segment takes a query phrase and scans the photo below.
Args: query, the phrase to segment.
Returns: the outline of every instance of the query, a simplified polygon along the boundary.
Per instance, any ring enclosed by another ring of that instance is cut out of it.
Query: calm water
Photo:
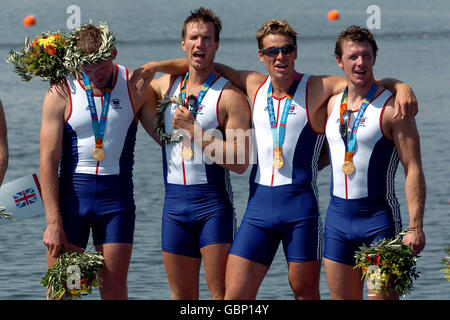
[[[149,60],[161,60],[183,56],[179,41],[182,22],[190,11],[202,5],[211,7],[222,18],[223,28],[217,60],[235,67],[264,71],[264,66],[258,62],[254,32],[266,20],[272,18],[286,18],[301,35],[297,71],[318,74],[342,74],[336,65],[332,53],[337,34],[349,24],[366,25],[368,5],[375,4],[381,8],[381,29],[373,30],[380,49],[375,69],[376,78],[395,77],[412,85],[418,98],[420,111],[416,118],[421,137],[422,158],[427,184],[427,201],[424,221],[427,245],[418,262],[420,277],[415,283],[415,290],[405,299],[450,299],[450,285],[440,272],[444,245],[450,243],[450,182],[450,171],[448,167],[450,155],[449,117],[450,61],[450,3],[445,0],[425,2],[417,0],[385,1],[306,1],[286,0],[275,2],[267,0],[226,1],[212,0],[129,1],[125,7],[121,0],[75,1],[26,0],[22,1],[0,0],[0,97],[3,102],[7,118],[10,154],[10,163],[5,182],[39,170],[39,148],[40,108],[48,85],[36,79],[25,84],[12,71],[12,67],[4,62],[10,49],[21,45],[25,37],[49,30],[66,29],[67,7],[75,3],[81,8],[81,22],[107,20],[113,31],[118,33],[118,62],[134,69]],[[134,249],[129,274],[129,299],[171,299],[162,262],[160,247],[160,231],[163,190],[161,155],[159,148],[140,127],[136,144],[134,177],[137,212]],[[42,242],[44,216],[0,226],[0,299],[42,299],[45,294],[39,283],[46,270],[45,251]],[[258,299],[291,299],[292,295],[287,279],[287,268],[281,248],[259,291]],[[248,173],[241,176],[232,175],[235,204],[239,222],[244,212],[248,195]],[[324,218],[329,198],[329,167],[319,174],[320,209]],[[407,207],[404,198],[404,173],[400,166],[397,175],[397,193],[401,204],[404,227],[408,222]],[[326,21],[326,13],[331,9],[339,9],[342,19],[333,23]],[[22,27],[22,18],[29,14],[35,15],[38,24],[32,28]],[[323,299],[330,299],[323,271],[320,286]],[[200,298],[209,299],[205,283],[202,278]],[[88,299],[99,299],[97,292]]]

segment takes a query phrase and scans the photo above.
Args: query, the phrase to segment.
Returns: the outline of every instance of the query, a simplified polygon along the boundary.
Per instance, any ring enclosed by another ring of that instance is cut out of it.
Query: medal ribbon
[[[102,144],[106,123],[108,113],[109,109],[110,100],[112,89],[113,77],[113,73],[109,80],[105,89],[100,121],[98,121],[98,117],[96,109],[95,104],[91,82],[84,72],[82,72],[83,80],[91,116],[92,123],[95,139],[96,148],[102,148]]]
[[[356,144],[356,135],[359,125],[364,113],[371,101],[377,89],[376,83],[373,83],[369,91],[365,97],[356,117],[354,123],[350,132],[350,135],[347,142],[347,135],[343,136],[343,139],[346,149],[345,161],[349,161],[352,162],[355,148]],[[343,94],[341,101],[340,110],[340,123],[342,124],[344,120],[343,120],[342,116],[347,108],[348,96],[348,87],[346,87]],[[349,116],[347,122],[350,118]]]
[[[273,91],[272,82],[270,82],[267,94],[267,105],[270,124],[272,135],[273,145],[275,154],[281,156],[281,148],[283,144],[285,136],[286,126],[287,119],[292,101],[294,95],[300,82],[300,75],[296,72],[294,81],[291,85],[288,92],[279,125],[279,131],[277,125],[277,121],[274,110],[273,99]]]
[[[215,80],[215,76],[214,72],[211,72],[206,81],[203,85],[201,89],[201,90],[196,98],[196,102],[194,104],[194,109],[190,110],[194,117],[196,117],[198,108],[200,105],[202,101],[208,90],[214,82]],[[186,98],[186,86],[189,74],[189,72],[187,72],[181,85],[180,97],[184,100],[188,100]],[[188,104],[187,107],[189,107]]]
[[[206,81],[203,85],[197,97],[192,95],[186,98],[186,86],[189,75],[189,72],[187,72],[181,84],[180,97],[181,99],[186,100],[186,106],[196,119],[198,108],[200,105],[208,90],[215,81],[215,76],[214,72],[211,72]],[[192,150],[190,146],[185,147],[183,140],[182,155],[184,159],[184,155],[183,152],[189,152],[184,149],[190,150],[190,155],[185,159],[189,159],[192,155]]]

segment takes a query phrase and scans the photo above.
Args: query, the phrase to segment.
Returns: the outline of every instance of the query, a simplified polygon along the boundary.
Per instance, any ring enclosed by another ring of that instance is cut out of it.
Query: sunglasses
[[[341,120],[339,127],[339,130],[341,137],[345,139],[347,136],[347,129],[350,116],[350,115],[352,112],[351,110],[347,109],[345,110],[344,110],[342,115],[341,118],[342,122]]]
[[[293,52],[297,49],[297,46],[291,45],[285,45],[287,46],[279,47],[274,47],[260,50],[261,54],[274,58],[275,57],[277,57],[280,51],[285,55],[291,54]]]
[[[188,98],[187,106],[188,110],[192,113],[194,117],[196,117],[199,105],[198,101],[196,96],[192,95],[191,94]]]

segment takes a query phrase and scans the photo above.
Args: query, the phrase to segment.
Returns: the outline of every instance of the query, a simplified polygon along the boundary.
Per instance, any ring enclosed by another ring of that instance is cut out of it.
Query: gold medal
[[[355,170],[355,166],[354,166],[353,162],[349,161],[345,161],[343,165],[342,164],[342,169],[344,173],[348,175],[352,174]]]
[[[276,169],[280,169],[284,164],[284,159],[283,161],[281,146],[277,146],[275,147],[274,148],[273,165]]]
[[[273,164],[276,169],[279,169],[283,167],[284,163],[284,161],[281,155],[275,155],[273,158]]]
[[[95,148],[92,154],[93,158],[98,161],[103,161],[106,155],[105,151],[101,148]]]
[[[182,155],[183,159],[188,160],[192,158],[193,156],[193,151],[190,146],[185,146],[185,144],[182,148]]]

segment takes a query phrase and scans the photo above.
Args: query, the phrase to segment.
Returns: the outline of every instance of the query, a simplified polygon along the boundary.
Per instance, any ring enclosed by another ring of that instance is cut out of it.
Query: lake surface
[[[450,76],[450,2],[444,0],[429,2],[417,1],[345,1],[337,2],[329,0],[309,1],[286,0],[275,2],[264,0],[229,1],[205,0],[128,1],[126,5],[120,0],[78,1],[25,0],[21,1],[1,0],[0,18],[0,93],[8,123],[10,162],[4,183],[39,169],[39,140],[41,104],[49,85],[37,79],[23,83],[12,71],[12,66],[5,62],[10,49],[19,47],[27,36],[32,37],[43,31],[65,29],[70,15],[66,11],[69,5],[76,4],[80,9],[82,23],[107,20],[112,30],[117,33],[118,63],[133,69],[150,60],[162,60],[184,56],[180,44],[181,25],[189,11],[204,6],[212,8],[223,21],[220,48],[215,60],[240,69],[265,71],[257,56],[257,47],[254,33],[265,20],[273,18],[286,18],[299,33],[299,55],[296,66],[298,71],[303,73],[343,75],[332,55],[336,37],[341,30],[352,24],[365,26],[370,15],[366,12],[369,5],[376,4],[380,9],[380,29],[373,30],[379,49],[375,70],[375,78],[394,77],[411,84],[419,100],[419,112],[416,119],[420,134],[423,166],[427,182],[427,197],[424,226],[428,243],[417,264],[420,275],[411,294],[403,299],[450,299],[450,285],[441,272],[444,245],[450,243],[450,172],[449,168],[450,148],[449,122]],[[134,179],[137,211],[134,248],[129,273],[129,299],[171,299],[161,256],[161,215],[164,193],[162,174],[161,151],[140,126],[136,140]],[[39,282],[46,271],[45,248],[41,241],[46,219],[42,216],[10,224],[0,224],[0,299],[44,299],[44,292]],[[293,299],[287,278],[287,267],[282,250],[280,249],[259,291],[258,299]],[[248,170],[244,175],[231,174],[238,224],[244,213],[248,196]],[[324,220],[329,198],[330,169],[326,167],[318,176],[320,211]],[[404,193],[404,172],[399,165],[396,182],[396,189],[402,210],[403,226],[407,228],[408,216]],[[329,299],[329,293],[322,267],[320,286],[322,299]],[[33,14],[37,21],[36,27],[23,28],[22,21],[27,14]],[[332,23],[326,19],[327,12],[332,9],[340,10],[341,19]],[[209,299],[209,294],[202,275],[200,299]],[[87,299],[99,299],[97,291]]]

